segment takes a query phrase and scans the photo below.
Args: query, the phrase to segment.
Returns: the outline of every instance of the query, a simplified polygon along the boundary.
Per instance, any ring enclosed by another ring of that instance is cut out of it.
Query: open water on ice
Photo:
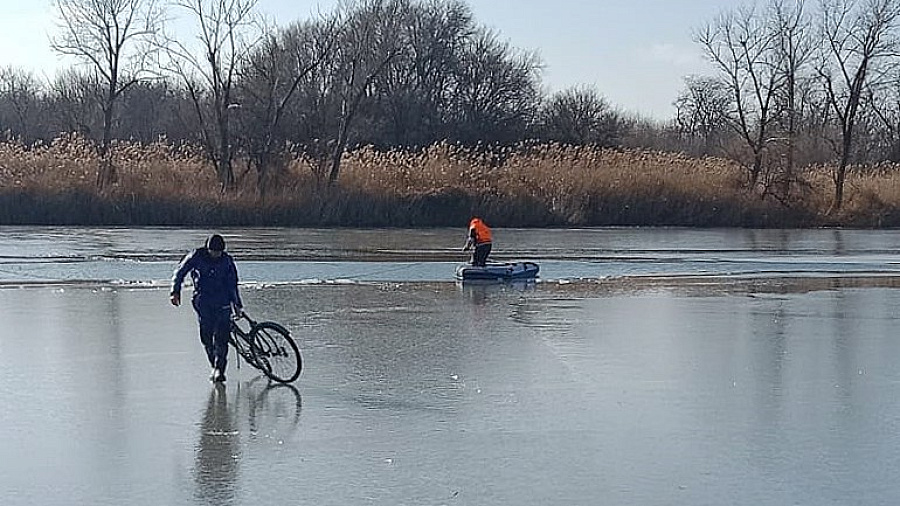
[[[495,231],[494,260],[535,260],[541,263],[541,280],[563,282],[646,276],[814,276],[900,274],[900,262],[895,254],[900,248],[900,234],[891,231],[816,230],[658,229],[607,228],[599,229],[502,229]],[[374,230],[276,229],[236,229],[224,231],[230,252],[238,259],[242,279],[247,282],[289,283],[340,282],[429,282],[452,281],[455,266],[468,258],[460,251],[464,238],[464,229],[378,229]],[[206,231],[178,229],[120,229],[0,227],[0,284],[21,283],[98,282],[164,284],[170,276],[173,267],[189,248],[202,245]]]

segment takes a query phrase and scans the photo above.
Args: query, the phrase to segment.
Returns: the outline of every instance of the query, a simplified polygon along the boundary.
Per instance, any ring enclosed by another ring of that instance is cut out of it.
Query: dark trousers
[[[492,247],[492,243],[483,243],[475,246],[472,257],[472,265],[484,267],[486,264],[487,258],[491,251]]]
[[[231,333],[231,311],[229,307],[208,306],[194,301],[194,308],[197,314],[199,327],[200,339],[205,349],[210,366],[224,372],[226,368],[230,333]]]

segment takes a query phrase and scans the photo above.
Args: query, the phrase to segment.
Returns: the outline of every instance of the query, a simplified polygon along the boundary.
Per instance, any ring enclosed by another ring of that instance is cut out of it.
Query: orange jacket
[[[469,228],[469,233],[475,244],[492,243],[492,236],[490,228],[479,218],[474,218],[470,221]]]

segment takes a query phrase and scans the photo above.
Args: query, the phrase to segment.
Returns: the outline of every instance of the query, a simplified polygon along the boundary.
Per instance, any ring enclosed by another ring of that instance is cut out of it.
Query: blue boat
[[[461,264],[456,269],[456,279],[464,281],[473,281],[477,280],[486,281],[499,281],[535,279],[539,272],[539,266],[537,263],[528,261],[520,261],[516,262],[488,262],[486,266],[482,267],[469,264]]]

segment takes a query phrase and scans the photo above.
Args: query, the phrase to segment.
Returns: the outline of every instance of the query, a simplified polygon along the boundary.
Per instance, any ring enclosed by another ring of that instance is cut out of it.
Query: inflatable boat
[[[476,280],[491,281],[521,280],[534,279],[538,274],[539,270],[539,266],[536,262],[520,261],[518,262],[490,262],[483,267],[466,264],[459,265],[456,269],[456,279],[466,281],[472,281]]]

